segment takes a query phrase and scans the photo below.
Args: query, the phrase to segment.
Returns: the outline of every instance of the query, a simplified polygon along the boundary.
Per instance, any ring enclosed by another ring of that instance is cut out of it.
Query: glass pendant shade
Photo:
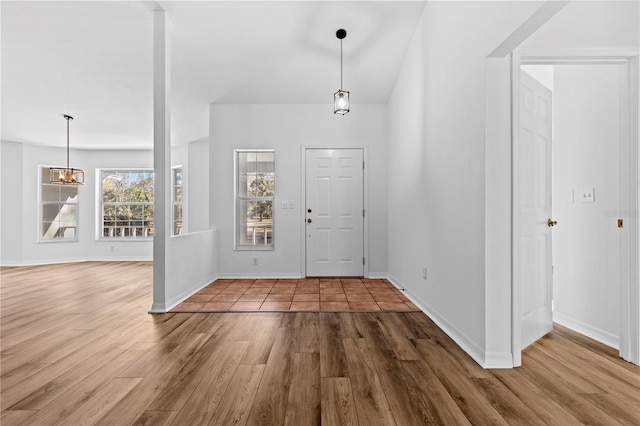
[[[67,143],[66,147],[67,161],[67,167],[50,167],[50,183],[64,185],[84,185],[85,181],[84,176],[84,171],[80,169],[72,168],[69,165],[69,121],[74,118],[65,114],[64,117],[67,121]]]
[[[334,113],[337,114],[344,115],[350,111],[349,91],[342,90],[338,90],[338,91],[334,93]]]

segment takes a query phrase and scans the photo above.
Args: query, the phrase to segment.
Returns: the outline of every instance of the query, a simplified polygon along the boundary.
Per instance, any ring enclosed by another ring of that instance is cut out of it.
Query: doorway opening
[[[609,57],[573,58],[527,57],[514,55],[512,80],[513,118],[513,346],[514,366],[520,365],[522,349],[549,331],[553,320],[619,350],[622,358],[637,362],[638,331],[637,320],[637,212],[630,206],[637,206],[637,114],[635,70],[636,57]],[[527,148],[526,119],[525,105],[529,90],[526,86],[529,79],[553,93],[552,143],[548,145],[549,152],[537,148],[539,139]],[[529,213],[529,206],[547,208],[548,218]],[[532,309],[542,307],[545,315],[532,316]],[[547,165],[540,162],[542,151],[547,155]],[[550,193],[534,190],[544,185]],[[530,233],[528,228],[537,228],[538,233]],[[548,262],[538,261],[545,256]]]

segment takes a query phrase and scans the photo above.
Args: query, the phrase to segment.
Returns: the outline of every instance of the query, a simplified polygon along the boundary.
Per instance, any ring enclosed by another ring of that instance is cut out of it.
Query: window
[[[149,169],[100,169],[99,173],[100,189],[100,206],[101,238],[141,238],[153,236],[153,171]]]
[[[183,231],[183,171],[182,166],[177,166],[172,168],[172,235],[181,235]]]
[[[40,216],[41,220],[40,237],[40,241],[57,241],[66,240],[77,241],[78,237],[77,231],[78,215],[78,187],[73,185],[50,184],[50,172],[49,167],[40,166]]]
[[[275,175],[274,170],[274,150],[262,151],[235,150],[236,168],[236,201],[235,205],[236,211],[236,249],[243,250],[256,250],[265,249],[269,250],[274,248],[273,208]]]

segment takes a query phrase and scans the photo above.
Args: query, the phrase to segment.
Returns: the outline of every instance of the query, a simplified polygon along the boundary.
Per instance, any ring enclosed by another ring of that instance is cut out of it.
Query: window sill
[[[42,239],[38,240],[38,243],[44,244],[61,243],[70,243],[79,242],[79,238],[69,239]]]
[[[270,245],[263,245],[257,246],[259,245],[253,246],[255,245],[247,246],[238,246],[233,249],[236,251],[274,251],[276,247],[272,244]]]
[[[107,242],[111,243],[116,242],[149,242],[153,241],[153,237],[100,237],[102,238],[97,238],[96,241],[101,242]]]

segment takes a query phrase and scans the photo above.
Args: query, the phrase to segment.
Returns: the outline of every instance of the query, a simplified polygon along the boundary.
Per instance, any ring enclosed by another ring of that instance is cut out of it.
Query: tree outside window
[[[101,181],[101,221],[102,227],[101,238],[142,237],[153,237],[153,171],[146,169],[101,169],[100,173]]]

